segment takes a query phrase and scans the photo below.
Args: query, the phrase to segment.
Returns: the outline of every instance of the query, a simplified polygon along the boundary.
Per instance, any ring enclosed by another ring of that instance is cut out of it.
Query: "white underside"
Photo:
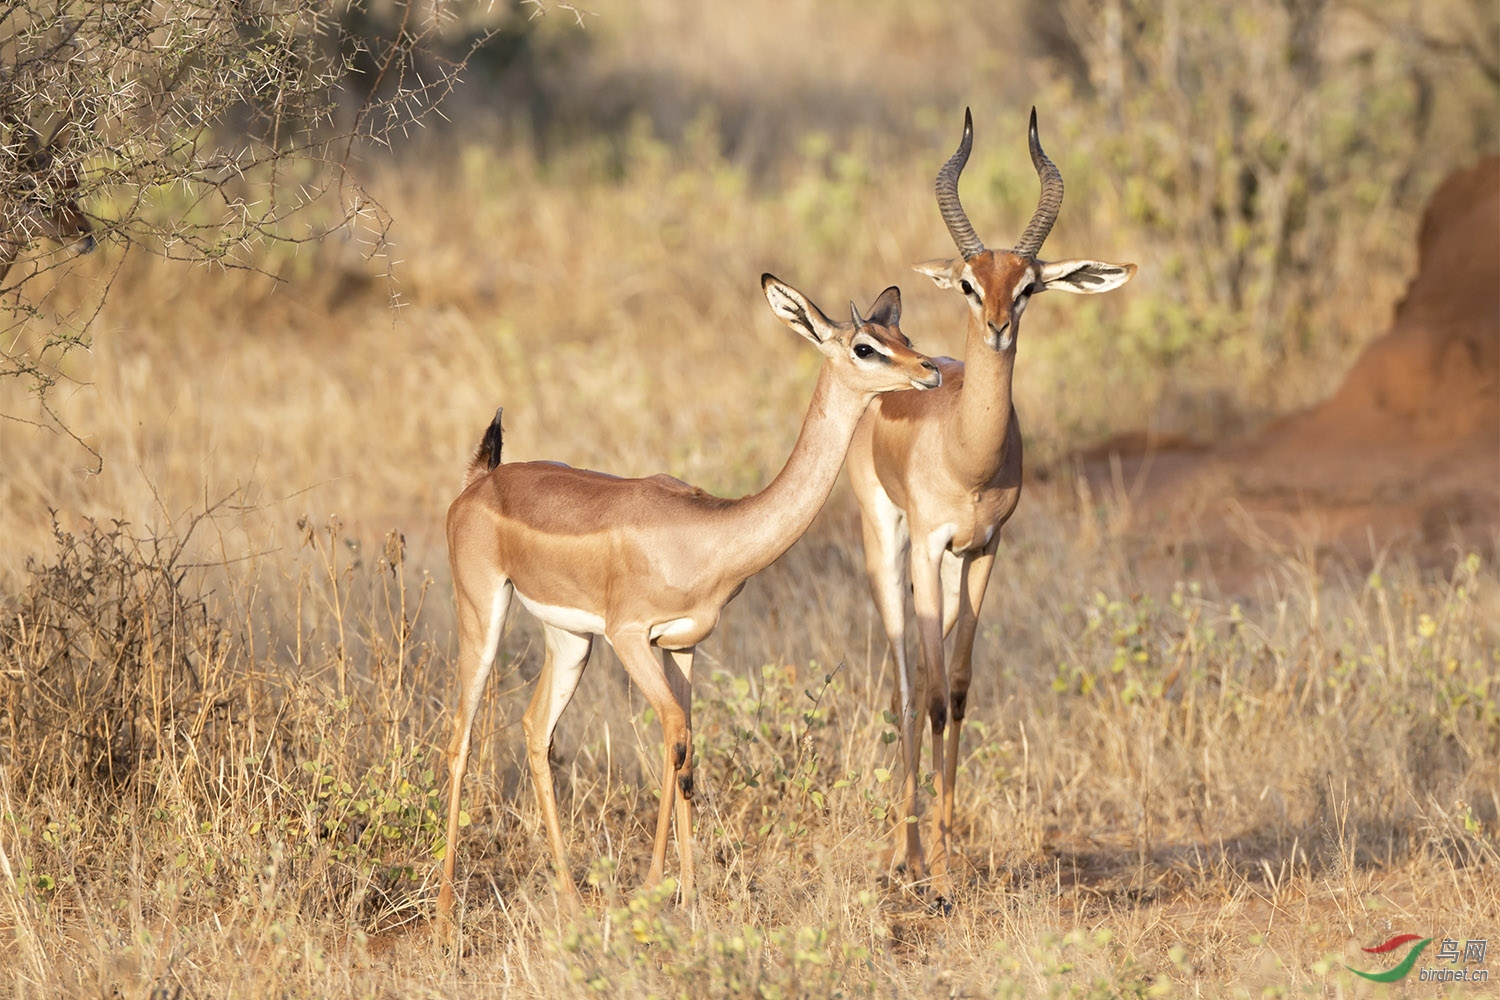
[[[534,616],[546,624],[575,634],[604,633],[605,623],[602,617],[593,613],[576,609],[548,605],[533,601],[517,590],[516,595],[527,610]]]
[[[552,627],[577,634],[606,634],[605,622],[602,617],[594,613],[577,609],[544,604],[533,600],[516,591],[516,595],[526,609],[539,620]],[[679,648],[692,644],[690,640],[700,632],[699,623],[694,618],[677,618],[654,625],[649,629],[649,640],[665,648]]]

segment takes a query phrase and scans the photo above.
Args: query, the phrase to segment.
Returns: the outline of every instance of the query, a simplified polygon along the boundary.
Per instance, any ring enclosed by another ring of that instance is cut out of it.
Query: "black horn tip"
[[[1040,149],[1039,133],[1038,129],[1036,108],[1034,106],[1031,110],[1028,131],[1028,141],[1031,149],[1036,150]]]
[[[953,155],[944,166],[945,171],[951,166],[957,167],[955,172],[961,172],[964,165],[967,161],[973,142],[973,135],[972,114],[970,108],[966,107],[964,125],[960,141]]]

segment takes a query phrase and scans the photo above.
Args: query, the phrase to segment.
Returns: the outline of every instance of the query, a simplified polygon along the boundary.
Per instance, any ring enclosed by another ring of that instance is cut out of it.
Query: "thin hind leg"
[[[461,788],[470,751],[473,724],[498,648],[513,589],[508,579],[497,576],[484,580],[483,586],[467,587],[459,585],[459,575],[455,573],[458,613],[459,639],[458,671],[460,691],[459,703],[454,713],[454,730],[448,749],[450,772],[450,792],[445,850],[437,908],[441,918],[451,918],[454,896],[454,879],[460,818]]]
[[[572,699],[587,663],[592,646],[592,634],[579,635],[550,625],[544,625],[546,656],[533,696],[523,717],[528,763],[532,776],[534,789],[553,855],[559,894],[565,906],[576,909],[579,902],[578,892],[568,865],[566,847],[561,829],[550,762],[553,735],[559,718]]]

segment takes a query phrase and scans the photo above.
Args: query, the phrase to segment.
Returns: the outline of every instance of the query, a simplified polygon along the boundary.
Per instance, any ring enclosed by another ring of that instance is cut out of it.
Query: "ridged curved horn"
[[[957,187],[959,176],[967,161],[972,147],[972,119],[970,110],[966,108],[963,136],[958,148],[938,172],[935,183],[936,196],[941,215],[955,243],[965,260],[971,259],[985,250],[959,201]]]
[[[1060,172],[1056,166],[1043,152],[1038,135],[1036,111],[1033,106],[1030,119],[1028,140],[1031,158],[1040,180],[1042,188],[1037,209],[1013,251],[1017,255],[1034,259],[1055,223],[1062,202],[1064,187]]]

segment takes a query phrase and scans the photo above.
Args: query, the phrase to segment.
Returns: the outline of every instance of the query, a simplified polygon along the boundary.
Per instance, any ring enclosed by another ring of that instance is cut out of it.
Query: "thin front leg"
[[[933,741],[933,769],[940,803],[943,793],[943,737],[947,719],[948,691],[943,658],[943,604],[940,568],[942,553],[921,552],[914,545],[911,560],[914,604],[919,634],[921,663],[925,684],[925,694]],[[934,889],[944,898],[948,894],[946,842],[941,836],[941,827],[935,827],[938,838],[928,846],[927,863]]]
[[[532,777],[534,790],[552,851],[560,899],[565,907],[576,911],[580,904],[580,898],[568,864],[566,847],[559,820],[550,758],[553,736],[558,720],[575,693],[592,648],[592,635],[580,635],[545,624],[545,659],[533,696],[523,717],[528,763]]]
[[[489,579],[478,594],[462,586],[462,579],[455,566],[459,636],[458,670],[460,691],[459,703],[454,713],[454,730],[448,749],[450,772],[450,794],[445,849],[437,908],[440,919],[451,920],[454,899],[454,881],[460,817],[461,789],[471,745],[472,728],[482,695],[497,652],[512,592],[510,582],[502,578]]]
[[[921,730],[917,723],[917,696],[906,648],[906,621],[907,565],[909,542],[904,515],[878,487],[870,496],[862,520],[864,552],[871,592],[892,652],[895,674],[892,696],[892,711],[896,717],[901,746],[903,780],[900,824],[896,831],[897,849],[902,851],[908,876],[916,881],[926,878],[920,834],[916,816]]]
[[[685,714],[679,704],[659,662],[653,654],[647,635],[643,630],[611,635],[610,640],[625,668],[655,711],[662,724],[664,741],[662,796],[651,864],[646,881],[647,887],[657,885],[663,877],[667,844],[679,775],[685,772],[690,781],[691,769],[690,757],[691,737]]]
[[[978,618],[995,557],[999,535],[998,531],[985,549],[969,558],[963,568],[963,585],[958,594],[958,610],[953,650],[948,673],[950,706],[951,710],[944,757],[942,793],[939,813],[933,820],[945,842],[952,835],[954,802],[961,730],[965,715],[967,695],[972,677],[972,657]]]
[[[675,821],[681,876],[681,896],[684,904],[691,903],[695,893],[693,854],[692,803],[694,788],[693,746],[689,743],[685,768],[677,775],[675,800],[676,804]],[[692,671],[695,649],[691,647],[684,650],[663,650],[662,660],[665,673],[676,700],[683,713],[689,734],[692,728]]]

